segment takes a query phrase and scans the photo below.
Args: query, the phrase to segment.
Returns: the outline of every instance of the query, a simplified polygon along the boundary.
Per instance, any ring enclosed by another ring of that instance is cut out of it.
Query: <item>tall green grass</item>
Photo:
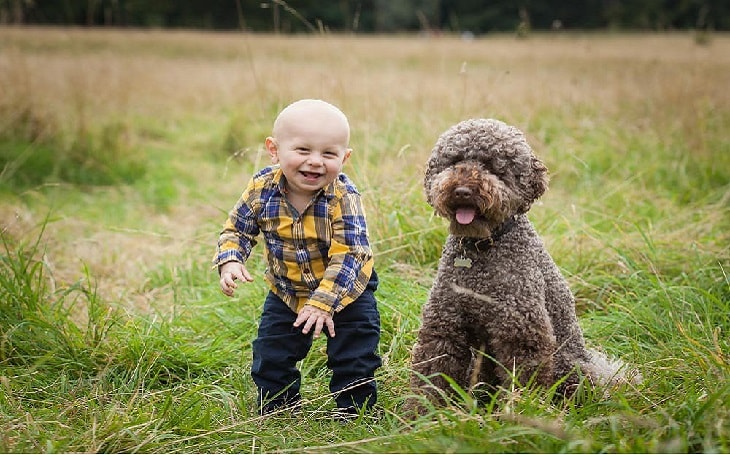
[[[105,356],[100,357],[93,344],[71,349],[61,338],[93,338],[87,329],[70,327],[65,315],[44,309],[24,310],[24,323],[45,330],[29,331],[23,340],[32,344],[5,351],[3,363],[3,451],[205,452],[284,451],[448,452],[453,451],[504,452],[726,452],[730,439],[726,424],[728,416],[728,342],[720,333],[728,327],[728,282],[719,267],[703,270],[677,283],[659,283],[651,271],[631,264],[632,274],[613,291],[612,309],[584,318],[587,334],[642,365],[646,385],[578,406],[556,406],[539,390],[500,395],[484,405],[475,407],[469,398],[463,399],[416,422],[402,421],[397,410],[406,393],[407,351],[418,315],[398,310],[398,303],[424,299],[426,289],[407,286],[386,270],[381,297],[384,325],[380,419],[365,418],[346,427],[330,420],[326,411],[332,403],[324,389],[326,374],[322,356],[315,353],[302,365],[309,400],[301,414],[275,416],[262,421],[251,409],[255,393],[247,379],[248,343],[257,316],[249,307],[227,303],[199,305],[180,295],[176,317],[166,321],[106,317],[98,322],[110,328],[99,333]],[[4,345],[20,346],[12,330],[5,330],[10,319],[3,315]],[[22,269],[25,259],[5,256],[5,263]],[[241,297],[260,299],[261,289],[252,288]],[[33,295],[39,284],[23,286]],[[4,268],[3,283],[13,274]],[[195,288],[194,280],[179,283]]]
[[[127,141],[128,128],[122,123],[112,123],[90,130],[82,127],[71,135],[47,125],[34,125],[40,121],[31,116],[22,115],[19,119],[11,120],[10,124],[0,125],[0,185],[7,190],[20,190],[32,188],[47,183],[68,183],[80,185],[102,185],[123,184],[133,182],[145,174],[145,160]],[[12,118],[16,105],[4,109],[0,108],[0,115],[6,118]],[[39,127],[43,131],[34,131]]]
[[[81,282],[59,289],[51,289],[45,272],[39,242],[41,237],[27,245],[22,243],[13,248],[3,235],[4,254],[0,257],[2,261],[0,277],[0,299],[3,303],[0,315],[3,336],[0,346],[0,362],[15,367],[27,368],[29,372],[59,369],[69,370],[69,374],[87,374],[93,371],[97,363],[104,362],[104,345],[106,334],[114,324],[116,318],[112,311],[107,311],[107,306],[99,301],[94,289],[86,282]],[[77,324],[73,322],[75,317],[83,319],[85,323]]]
[[[66,109],[61,112],[54,111],[43,101],[44,93],[38,93],[27,63],[22,56],[11,51],[4,54],[7,58],[0,61],[0,91],[3,95],[0,101],[0,178],[0,189],[20,191],[48,183],[68,183],[82,185],[104,185],[121,184],[133,182],[144,174],[146,166],[144,157],[135,146],[129,123],[123,119],[107,119],[101,122],[93,117],[94,94],[87,90],[82,70],[70,76],[74,78],[73,85],[76,92]]]
[[[29,244],[4,245],[0,278],[3,284],[1,377],[2,451],[203,452],[281,451],[450,452],[700,452],[727,451],[730,435],[726,425],[730,410],[730,370],[727,357],[730,346],[724,333],[730,325],[730,281],[722,264],[707,264],[697,255],[686,258],[695,269],[677,276],[659,275],[651,258],[635,251],[615,250],[624,263],[625,275],[604,277],[601,309],[583,314],[582,322],[590,343],[639,365],[646,382],[602,399],[599,393],[586,403],[557,405],[544,392],[530,389],[499,394],[480,406],[465,394],[446,409],[436,409],[416,422],[402,420],[398,410],[407,393],[408,355],[418,324],[418,304],[426,298],[427,288],[403,270],[383,269],[379,297],[383,319],[381,401],[376,420],[371,415],[344,427],[328,418],[332,401],[326,389],[327,375],[321,343],[316,343],[311,356],[302,364],[307,400],[301,414],[259,418],[253,408],[256,393],[247,375],[250,347],[265,287],[262,282],[242,289],[239,301],[223,300],[209,283],[211,272],[198,262],[171,268],[163,266],[150,277],[149,288],[175,287],[173,310],[144,316],[125,314],[98,299],[88,282],[51,290],[39,239]],[[73,314],[78,305],[87,311]]]
[[[730,452],[730,278],[730,144],[727,135],[730,112],[725,85],[728,40],[718,35],[710,46],[693,49],[691,36],[533,36],[519,41],[497,37],[466,43],[450,39],[317,37],[293,38],[218,34],[0,29],[0,134],[2,165],[0,214],[0,452],[461,452],[550,453]],[[433,407],[418,420],[405,420],[400,409],[409,392],[409,357],[446,233],[444,221],[434,217],[422,194],[423,164],[437,135],[452,123],[469,116],[495,116],[520,126],[551,171],[551,188],[529,214],[574,291],[587,343],[638,367],[645,379],[641,385],[623,387],[609,395],[598,389],[580,403],[552,401],[550,391],[530,387],[503,391],[479,402],[463,390],[446,407]],[[351,116],[354,154],[346,169],[363,193],[381,284],[377,294],[383,323],[378,411],[345,426],[331,419],[324,340],[318,340],[303,365],[305,402],[302,410],[261,419],[254,410],[256,392],[249,375],[251,345],[266,291],[260,246],[249,264],[257,281],[241,287],[235,299],[222,297],[209,263],[221,223],[252,171],[267,163],[260,145],[277,110],[292,98],[305,96],[331,98]]]

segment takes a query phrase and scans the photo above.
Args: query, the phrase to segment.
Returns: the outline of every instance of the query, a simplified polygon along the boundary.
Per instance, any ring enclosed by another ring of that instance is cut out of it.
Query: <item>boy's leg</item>
[[[381,359],[377,352],[380,335],[380,318],[374,293],[377,286],[377,275],[374,273],[366,290],[360,297],[334,316],[336,336],[327,340],[328,367],[333,371],[329,389],[335,396],[337,408],[355,410],[363,407],[370,408],[377,402],[377,386],[374,376],[375,370],[382,365]]]
[[[270,292],[265,300],[257,337],[253,344],[253,360],[251,374],[258,389],[258,409],[261,414],[265,414],[283,406],[290,406],[296,404],[300,399],[301,375],[295,364],[306,356],[312,344],[311,336],[302,335],[301,330],[292,326],[297,316],[280,298]]]

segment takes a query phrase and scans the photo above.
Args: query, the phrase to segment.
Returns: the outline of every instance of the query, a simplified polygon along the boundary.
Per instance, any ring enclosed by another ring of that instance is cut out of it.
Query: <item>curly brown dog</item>
[[[561,394],[574,390],[584,375],[593,383],[605,384],[626,380],[621,361],[611,361],[598,352],[586,349],[583,336],[576,317],[574,299],[565,280],[526,215],[533,202],[547,190],[547,168],[533,153],[521,131],[500,121],[489,119],[470,119],[454,125],[440,136],[428,160],[424,183],[427,199],[437,214],[450,220],[449,232],[428,301],[423,310],[423,321],[412,355],[412,388],[438,402],[449,389],[447,376],[466,391],[479,383],[491,389],[533,382],[548,387],[558,383]]]

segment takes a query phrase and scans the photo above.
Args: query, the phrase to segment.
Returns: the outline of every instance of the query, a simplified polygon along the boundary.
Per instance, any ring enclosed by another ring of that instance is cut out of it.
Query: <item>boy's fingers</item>
[[[316,320],[313,316],[310,315],[306,321],[302,331],[303,334],[307,335],[315,324]]]
[[[221,276],[221,287],[227,289],[236,287],[235,281],[231,274],[226,273]]]
[[[236,280],[252,282],[253,280],[250,274],[245,270],[239,271],[228,271],[221,274],[220,285],[222,292],[228,296],[232,296],[234,291],[238,286]]]
[[[306,309],[300,312],[297,317],[294,323],[294,327],[298,327],[303,323],[307,321],[308,317],[308,313]]]
[[[313,325],[314,329],[313,337],[317,339],[320,335],[322,330],[323,324],[321,318],[317,317]]]
[[[305,307],[298,315],[294,323],[294,327],[298,327],[304,324],[302,328],[302,333],[306,335],[314,328],[313,336],[315,338],[319,337],[325,327],[327,328],[327,332],[332,337],[334,337],[334,323],[331,317],[329,317],[316,310]]]
[[[302,329],[302,333],[306,335],[314,328],[314,338],[318,337],[322,327],[322,323],[316,315],[312,314],[307,314],[305,320],[301,321],[297,320],[294,325],[297,327],[304,321],[304,325]]]
[[[314,335],[313,333],[314,338],[318,338],[321,334],[325,326],[330,337],[335,337],[334,324],[332,320],[323,316],[317,316],[314,320],[313,326],[314,328]]]

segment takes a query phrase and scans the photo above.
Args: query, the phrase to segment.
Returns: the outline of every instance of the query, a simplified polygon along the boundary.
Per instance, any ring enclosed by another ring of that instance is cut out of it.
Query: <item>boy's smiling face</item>
[[[341,171],[351,152],[348,147],[349,137],[349,127],[343,114],[333,106],[323,102],[314,100],[305,100],[290,105],[278,117],[274,127],[274,136],[266,139],[266,147],[273,162],[279,164],[286,178],[288,193],[296,197],[310,198],[320,190],[334,181]]]

